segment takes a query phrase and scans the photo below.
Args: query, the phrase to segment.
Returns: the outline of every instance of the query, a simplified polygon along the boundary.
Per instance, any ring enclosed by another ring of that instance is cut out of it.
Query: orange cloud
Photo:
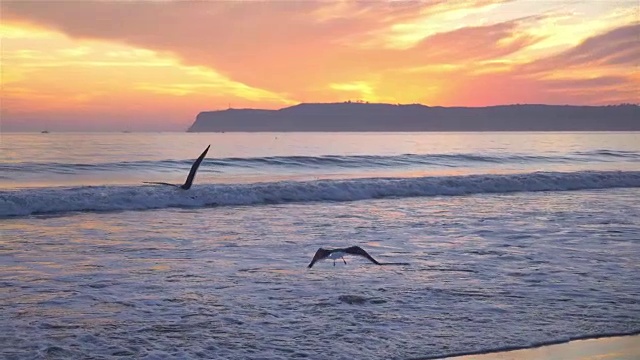
[[[526,67],[530,71],[549,71],[550,69],[583,67],[622,66],[631,69],[638,64],[640,57],[640,24],[634,24],[620,27],[599,35],[588,38],[578,45],[560,53],[531,63]]]
[[[584,103],[638,102],[637,60],[639,56],[637,14],[634,1],[574,3],[476,0],[472,1],[306,2],[108,1],[56,1],[44,7],[40,1],[8,1],[0,3],[3,16],[3,103],[3,117],[15,120],[58,114],[108,114],[119,119],[133,116],[125,111],[136,111],[137,117],[186,127],[198,111],[231,106],[280,107],[300,101],[316,102],[355,99],[386,102],[419,102],[434,105],[486,105],[510,103]]]

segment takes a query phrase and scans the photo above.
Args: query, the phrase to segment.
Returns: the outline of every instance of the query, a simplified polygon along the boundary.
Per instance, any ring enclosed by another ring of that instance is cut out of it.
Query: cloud
[[[387,69],[392,67],[415,66],[428,61],[449,61],[448,55],[470,60],[483,57],[482,52],[489,48],[493,53],[486,52],[484,57],[497,56],[515,51],[531,40],[525,37],[517,37],[504,46],[491,42],[506,41],[505,36],[513,36],[514,23],[464,29],[446,34],[438,34],[426,39],[419,45],[405,50],[391,49],[362,49],[359,42],[364,37],[380,36],[399,23],[410,22],[429,14],[441,14],[451,8],[486,6],[490,1],[455,2],[455,7],[446,2],[233,2],[175,1],[171,2],[57,1],[44,8],[39,1],[6,1],[2,4],[4,17],[11,20],[29,21],[61,31],[74,38],[115,41],[176,56],[186,64],[207,66],[232,79],[250,86],[280,93],[296,91],[311,93],[328,84],[360,81],[359,74]]]
[[[639,25],[631,2],[599,2],[573,3],[477,0],[467,1],[187,1],[97,1],[57,0],[44,6],[41,0],[5,0],[1,1],[3,41],[3,98],[13,114],[30,112],[34,101],[43,114],[65,110],[65,116],[74,112],[105,111],[103,103],[128,111],[144,112],[150,119],[189,114],[185,123],[198,111],[225,106],[281,107],[296,101],[343,101],[347,99],[407,103],[418,102],[434,105],[487,105],[507,103],[569,103],[638,102]]]
[[[640,24],[633,24],[616,28],[602,34],[590,37],[578,45],[574,47],[555,55],[544,58],[526,65],[525,71],[532,72],[551,71],[572,68],[621,66],[630,67],[637,67],[640,63]]]
[[[585,79],[577,79],[555,80],[549,81],[549,87],[554,88],[566,89],[568,88],[581,89],[588,88],[597,91],[601,91],[605,88],[616,87],[630,80],[629,78],[622,76],[604,76]]]
[[[474,27],[468,27],[453,31],[434,35],[425,39],[413,49],[426,55],[425,60],[430,62],[445,63],[467,62],[500,58],[507,56],[535,43],[538,39],[532,36],[517,32],[521,20],[515,20],[486,26]]]

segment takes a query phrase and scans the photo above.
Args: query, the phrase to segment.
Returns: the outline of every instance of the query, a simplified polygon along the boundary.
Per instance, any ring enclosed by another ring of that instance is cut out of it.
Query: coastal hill
[[[625,131],[640,130],[640,106],[632,104],[605,106],[537,105],[512,105],[481,107],[431,107],[418,104],[402,105],[354,102],[343,103],[304,103],[276,110],[252,109],[232,109],[201,112],[188,130],[190,132],[304,132],[316,131],[321,132],[412,131]]]

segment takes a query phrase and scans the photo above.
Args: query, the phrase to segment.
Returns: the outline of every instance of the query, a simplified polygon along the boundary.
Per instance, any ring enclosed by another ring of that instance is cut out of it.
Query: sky
[[[182,131],[189,127],[199,111],[245,108],[276,109],[304,102],[364,101],[390,103],[419,103],[431,106],[484,106],[522,103],[589,105],[640,103],[640,6],[637,0],[497,0],[405,1],[300,0],[292,1],[86,0],[61,1],[2,0],[0,4],[1,66],[0,131]]]

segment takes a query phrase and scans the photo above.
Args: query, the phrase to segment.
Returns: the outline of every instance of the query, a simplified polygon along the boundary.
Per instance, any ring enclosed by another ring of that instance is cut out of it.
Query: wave
[[[633,159],[640,159],[640,153],[635,151],[613,150],[602,149],[598,150],[579,152],[574,152],[575,156],[598,157],[622,158]]]
[[[640,171],[586,171],[582,172],[540,172],[517,174],[446,176],[411,178],[375,178],[340,180],[292,181],[246,184],[216,184],[198,185],[188,191],[170,187],[145,185],[135,186],[92,186],[65,188],[46,188],[0,191],[0,218],[46,214],[58,214],[72,212],[91,212],[156,209],[176,207],[196,207],[254,205],[305,202],[332,202],[387,198],[466,195],[470,194],[548,191],[562,191],[634,187],[640,187]]]
[[[219,172],[221,168],[229,167],[246,168],[277,167],[315,169],[327,167],[350,168],[388,168],[402,166],[419,166],[423,165],[448,167],[467,166],[486,164],[513,164],[595,162],[627,161],[640,162],[640,152],[608,150],[600,150],[581,152],[575,152],[562,155],[493,154],[408,154],[384,156],[380,155],[343,155],[307,156],[274,156],[241,158],[237,157],[214,159],[208,158],[202,163],[201,171],[208,172]],[[0,164],[0,172],[13,173],[30,173],[73,174],[83,172],[110,171],[114,172],[132,170],[138,171],[151,170],[157,171],[170,170],[188,170],[193,162],[193,159],[179,160],[133,161],[102,163],[50,163],[28,162]]]

